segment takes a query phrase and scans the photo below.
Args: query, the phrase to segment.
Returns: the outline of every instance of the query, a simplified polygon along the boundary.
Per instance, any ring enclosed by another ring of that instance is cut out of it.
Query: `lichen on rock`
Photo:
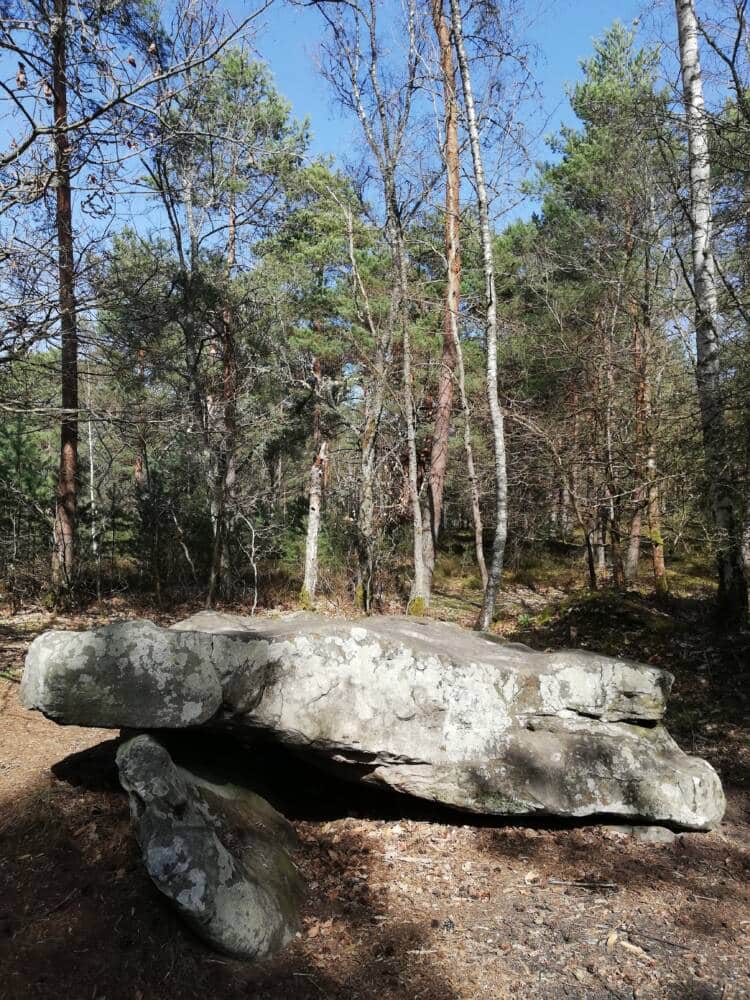
[[[129,795],[131,812],[145,867],[157,888],[172,902],[183,919],[214,948],[238,958],[259,959],[268,956],[288,942],[296,930],[302,882],[287,850],[296,837],[288,823],[254,792],[229,785],[216,786],[174,763],[167,749],[151,735],[141,734],[123,743],[116,754],[121,783]]]
[[[60,722],[151,729],[203,725],[266,736],[337,770],[352,780],[370,782],[474,812],[589,816],[603,813],[691,829],[709,829],[721,820],[725,802],[719,778],[707,762],[684,754],[661,726],[672,681],[668,672],[630,660],[576,650],[542,653],[443,623],[408,617],[374,617],[354,622],[303,613],[257,619],[205,611],[168,630],[140,621],[81,633],[46,633],[31,645],[22,687],[23,701]]]

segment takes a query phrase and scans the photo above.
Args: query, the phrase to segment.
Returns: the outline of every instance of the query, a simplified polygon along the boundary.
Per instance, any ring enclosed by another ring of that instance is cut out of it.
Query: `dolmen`
[[[22,703],[61,724],[124,729],[130,738],[118,750],[118,764],[147,869],[153,881],[204,938],[222,951],[245,958],[263,957],[284,944],[294,934],[301,883],[291,858],[295,835],[289,824],[253,791],[204,777],[173,762],[163,735],[177,729],[231,734],[242,744],[273,740],[350,781],[371,783],[468,812],[501,816],[608,817],[687,830],[709,830],[719,823],[726,807],[720,780],[708,762],[684,753],[661,724],[673,678],[666,670],[578,649],[544,653],[437,621],[385,616],[352,621],[302,614],[254,618],[204,611],[168,629],[146,621],[121,622],[85,632],[50,631],[31,644],[21,685]]]

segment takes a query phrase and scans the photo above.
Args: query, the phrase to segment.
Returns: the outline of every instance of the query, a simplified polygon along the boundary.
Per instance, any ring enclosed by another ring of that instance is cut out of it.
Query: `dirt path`
[[[279,959],[253,967],[211,953],[185,931],[143,873],[130,832],[126,800],[118,790],[112,767],[114,734],[95,729],[61,728],[18,706],[18,684],[2,679],[0,697],[0,997],[80,1000],[162,1000],[201,997],[330,1000],[461,1000],[504,997],[737,998],[750,996],[750,847],[747,793],[732,783],[738,774],[727,770],[730,807],[723,828],[708,835],[684,835],[660,847],[621,839],[599,827],[559,829],[464,825],[462,818],[415,807],[400,799],[333,793],[326,778],[289,773],[287,796],[298,796],[294,820],[304,842],[297,859],[310,887],[299,938]],[[10,642],[19,655],[31,634]]]

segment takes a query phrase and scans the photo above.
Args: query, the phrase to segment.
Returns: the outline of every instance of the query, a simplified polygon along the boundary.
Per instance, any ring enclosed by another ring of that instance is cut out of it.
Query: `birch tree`
[[[718,601],[721,618],[731,625],[743,625],[747,619],[747,584],[744,576],[738,501],[727,434],[721,378],[720,322],[712,241],[711,173],[708,120],[705,107],[699,49],[698,26],[694,0],[675,0],[679,51],[688,144],[689,219],[691,235],[693,293],[695,308],[696,362],[696,383],[701,416],[705,463],[711,509],[716,528],[719,587]]]
[[[470,143],[479,220],[484,282],[484,321],[486,364],[486,388],[491,427],[494,459],[495,495],[495,523],[492,553],[478,626],[483,631],[491,627],[504,561],[508,522],[507,469],[504,420],[498,392],[498,327],[494,264],[488,190],[486,182],[477,111],[474,98],[471,70],[465,44],[460,0],[450,0],[452,31],[462,85],[465,117]]]

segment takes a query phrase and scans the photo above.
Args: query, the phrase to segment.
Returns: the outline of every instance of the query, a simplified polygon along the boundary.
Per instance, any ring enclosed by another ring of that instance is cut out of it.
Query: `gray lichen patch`
[[[21,700],[26,707],[38,709],[60,723],[109,728],[179,728],[203,723],[215,715],[222,702],[222,689],[212,658],[213,639],[203,634],[170,632],[147,621],[115,623],[89,632],[47,632],[37,638],[30,646],[21,687]]]

